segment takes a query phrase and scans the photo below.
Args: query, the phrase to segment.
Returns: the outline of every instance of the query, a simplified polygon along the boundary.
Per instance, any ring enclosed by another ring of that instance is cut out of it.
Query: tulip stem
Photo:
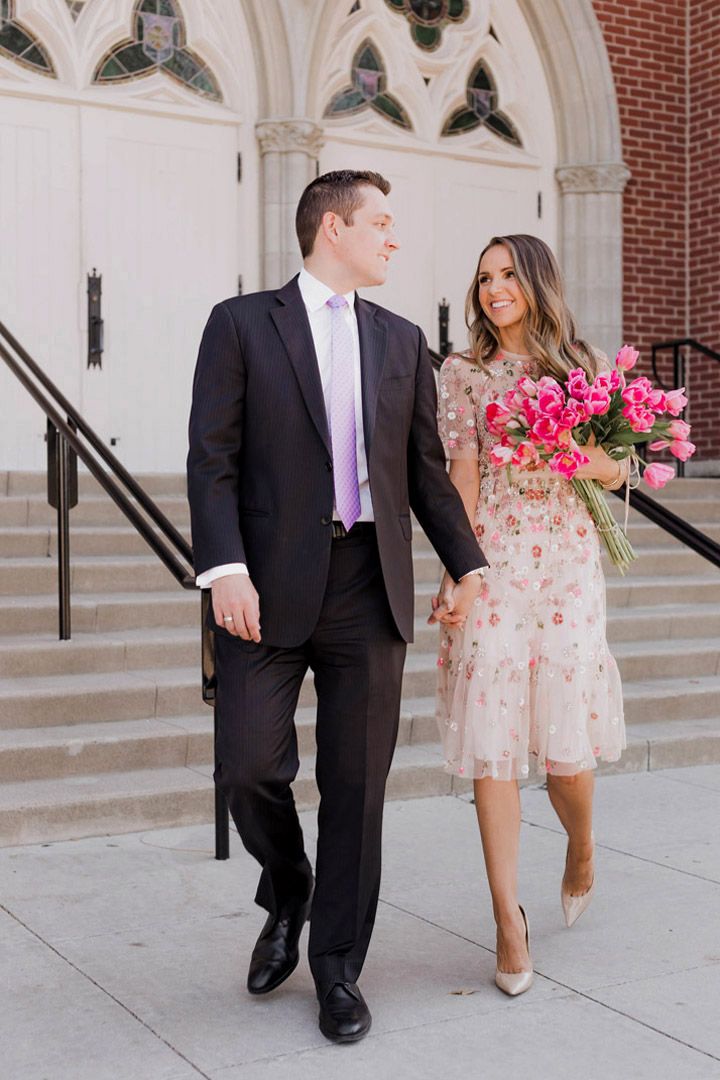
[[[572,482],[576,491],[585,504],[595,524],[601,540],[609,554],[611,561],[619,570],[622,576],[637,557],[626,535],[613,517],[601,487],[595,480],[591,480],[574,478]]]

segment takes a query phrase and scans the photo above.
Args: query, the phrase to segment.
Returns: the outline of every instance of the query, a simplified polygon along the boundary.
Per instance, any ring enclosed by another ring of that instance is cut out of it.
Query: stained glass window
[[[463,134],[484,125],[513,146],[522,147],[522,141],[515,127],[510,120],[498,107],[498,93],[490,71],[484,61],[480,61],[472,71],[467,86],[467,103],[453,112],[447,120],[443,128],[442,135]]]
[[[76,20],[82,12],[86,4],[86,0],[65,0],[72,16],[73,20]]]
[[[47,52],[38,39],[27,30],[15,19],[14,0],[0,0],[0,54],[6,55],[33,70],[52,77],[56,76],[55,70]]]
[[[418,46],[428,51],[436,49],[441,43],[443,29],[448,23],[460,23],[466,18],[469,8],[468,0],[384,0],[390,8],[405,16],[410,24],[412,38]]]
[[[145,76],[160,69],[199,94],[217,101],[222,100],[220,88],[210,68],[192,51],[185,47],[185,34],[184,23],[176,0],[138,0],[133,16],[133,39],[122,42],[105,55],[96,69],[93,82],[102,84],[126,81]]]
[[[352,63],[351,76],[351,84],[334,95],[325,111],[325,117],[334,117],[341,115],[355,114],[369,108],[374,110],[387,119],[405,129],[412,130],[412,125],[405,110],[395,97],[387,92],[387,77],[381,57],[370,41],[365,41],[357,51]]]

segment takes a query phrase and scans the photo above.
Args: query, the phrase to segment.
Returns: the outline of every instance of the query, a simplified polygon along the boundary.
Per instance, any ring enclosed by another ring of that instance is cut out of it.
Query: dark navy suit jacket
[[[203,335],[196,369],[189,431],[188,484],[196,574],[225,563],[245,562],[259,595],[263,644],[290,648],[308,639],[317,623],[327,581],[332,538],[333,493],[332,452],[318,365],[306,310],[295,278],[281,289],[224,300],[213,309]],[[412,510],[454,579],[485,563],[457,492],[447,476],[443,449],[437,432],[435,382],[425,339],[418,326],[358,296],[355,307],[360,339],[364,434],[380,561],[389,603],[401,637],[411,642],[413,634]]]

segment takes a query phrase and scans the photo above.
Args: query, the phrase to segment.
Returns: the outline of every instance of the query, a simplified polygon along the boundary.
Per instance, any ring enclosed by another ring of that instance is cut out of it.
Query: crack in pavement
[[[188,1065],[204,1080],[213,1079],[167,1040],[128,1006],[103,986],[95,979],[67,957],[58,949],[4,905],[0,903],[0,910],[4,912],[36,939],[83,978],[111,1000]]]

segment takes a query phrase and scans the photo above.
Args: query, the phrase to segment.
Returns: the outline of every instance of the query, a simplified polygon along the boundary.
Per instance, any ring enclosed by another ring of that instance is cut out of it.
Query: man
[[[318,993],[321,1032],[334,1041],[354,1041],[366,1035],[372,1019],[357,984],[371,935],[378,901],[383,798],[396,738],[406,644],[413,635],[412,508],[458,586],[436,617],[462,619],[479,593],[483,560],[460,499],[448,478],[436,427],[434,379],[422,331],[407,321],[355,295],[357,287],[383,284],[397,242],[387,196],[391,185],[375,172],[335,172],[319,177],[302,193],[296,223],[304,265],[300,275],[278,290],[227,300],[213,309],[201,344],[194,386],[188,470],[195,566],[200,586],[211,584],[216,647],[218,736],[216,781],[225,794],[244,845],[263,867],[255,901],[269,913],[252,955],[247,986],[258,995],[277,988],[297,966],[300,931],[311,914],[309,958]],[[317,692],[317,782],[321,794],[315,888],[290,787],[299,766],[294,714],[303,677],[312,668]]]

